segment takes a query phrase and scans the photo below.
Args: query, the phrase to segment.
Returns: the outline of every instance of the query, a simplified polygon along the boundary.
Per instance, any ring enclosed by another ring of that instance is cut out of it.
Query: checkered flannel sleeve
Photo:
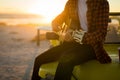
[[[99,42],[103,42],[105,39],[105,37],[107,33],[107,29],[109,16],[109,5],[107,1],[106,2],[102,2],[96,13],[97,15],[97,19],[94,20],[96,20],[95,24],[96,23],[95,25],[97,28],[98,29],[93,32],[87,32],[84,37],[84,38],[83,42],[84,40],[86,44],[86,42],[94,43]]]

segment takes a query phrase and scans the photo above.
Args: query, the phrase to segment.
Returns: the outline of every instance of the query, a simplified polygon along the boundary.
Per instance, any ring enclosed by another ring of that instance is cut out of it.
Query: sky
[[[26,13],[37,14],[43,16],[43,17],[47,17],[49,21],[51,19],[60,13],[64,8],[64,6],[67,0],[0,0],[0,13],[17,13],[15,14]]]
[[[8,14],[13,13],[17,14],[24,13],[37,14],[47,18],[49,20],[53,19],[53,18],[61,12],[64,8],[64,6],[67,0],[0,0],[0,14],[3,13],[10,13]],[[108,0],[110,5],[110,12],[120,12],[120,4],[119,6],[120,0]]]
[[[2,15],[7,13],[9,14],[13,13],[11,14],[15,13],[13,14],[22,14],[20,13],[24,14],[22,13],[36,14],[44,17],[46,21],[47,22],[51,22],[51,20],[55,18],[57,14],[58,15],[62,10],[63,12],[64,6],[67,0],[0,0],[0,14],[2,14]]]

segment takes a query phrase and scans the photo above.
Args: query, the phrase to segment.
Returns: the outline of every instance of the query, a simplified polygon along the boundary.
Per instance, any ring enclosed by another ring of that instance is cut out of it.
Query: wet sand
[[[48,41],[44,39],[43,38],[40,42],[40,46],[38,46],[36,45],[36,41],[34,40],[37,33],[37,31],[35,27],[23,27],[7,26],[0,26],[0,80],[29,80],[31,79],[31,75],[33,66],[33,64],[35,57],[43,52],[48,49],[49,49],[49,41]]]

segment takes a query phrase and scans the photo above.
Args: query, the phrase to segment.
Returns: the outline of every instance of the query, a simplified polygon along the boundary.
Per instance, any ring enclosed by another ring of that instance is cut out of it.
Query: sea
[[[10,25],[14,26],[19,25],[26,25],[24,24],[28,25],[26,24],[30,25],[30,24],[34,25],[38,25],[39,28],[47,30],[51,30],[51,22],[46,22],[44,17],[40,16],[41,15],[29,14],[0,14],[0,26],[2,24],[10,26],[8,25],[12,26]]]

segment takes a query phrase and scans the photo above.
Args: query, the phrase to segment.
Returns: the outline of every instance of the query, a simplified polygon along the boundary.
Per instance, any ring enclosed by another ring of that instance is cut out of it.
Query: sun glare
[[[39,2],[35,3],[29,8],[28,12],[31,13],[41,15],[44,17],[46,22],[51,22],[51,20],[61,12],[64,8],[64,6],[67,0],[40,0]]]

